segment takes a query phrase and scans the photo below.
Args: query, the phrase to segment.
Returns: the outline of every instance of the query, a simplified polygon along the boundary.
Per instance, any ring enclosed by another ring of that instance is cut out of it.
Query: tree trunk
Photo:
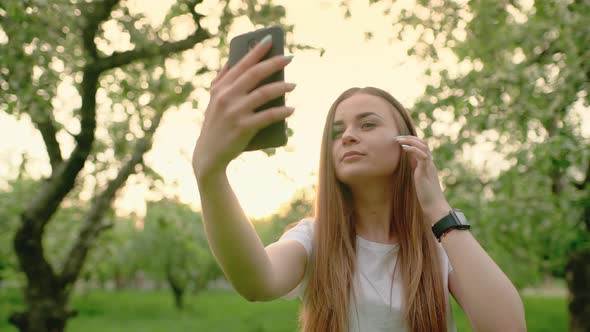
[[[173,293],[175,302],[175,307],[180,310],[184,309],[183,308],[183,301],[184,287],[183,287],[179,284],[181,283],[175,282],[174,278],[169,275],[167,279],[169,285]]]
[[[126,286],[125,278],[122,273],[121,274],[118,270],[115,274],[114,278],[115,284],[115,290],[123,290]]]
[[[45,221],[31,218],[27,213],[21,214],[22,223],[15,235],[13,243],[21,269],[27,277],[27,283],[24,289],[24,299],[26,306],[26,311],[13,313],[8,321],[14,325],[22,332],[56,332],[63,331],[68,318],[75,316],[75,312],[68,312],[66,308],[68,303],[69,293],[67,286],[58,276],[44,256],[42,244],[43,228],[38,226]]]
[[[182,310],[183,308],[183,294],[184,292],[182,288],[173,288],[173,290],[175,301],[175,305],[178,310]]]
[[[569,257],[566,266],[565,274],[569,293],[568,297],[569,321],[569,332],[585,332],[590,331],[590,249],[585,249],[572,252]]]
[[[30,285],[26,289],[25,298],[28,311],[14,313],[9,317],[9,322],[18,328],[19,332],[63,332],[68,319],[77,315],[77,312],[66,310],[68,299],[67,293],[63,291],[63,287],[49,288]],[[52,278],[46,278],[46,281],[53,283]]]
[[[554,287],[553,286],[553,276],[551,272],[547,272],[544,274],[543,287],[547,289]]]

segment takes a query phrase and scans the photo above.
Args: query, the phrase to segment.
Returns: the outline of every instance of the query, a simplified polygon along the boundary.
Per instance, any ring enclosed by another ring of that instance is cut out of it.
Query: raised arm
[[[225,173],[217,173],[198,180],[200,193],[205,231],[211,249],[222,270],[237,292],[250,301],[269,301],[279,297],[294,289],[303,277],[307,258],[305,249],[301,244],[293,240],[286,240],[274,243],[265,248],[251,223],[245,215],[229,183]]]
[[[279,56],[260,62],[258,62],[270,48],[270,39],[266,43],[262,42],[231,69],[226,66],[213,81],[211,91],[211,98],[206,111],[203,125],[193,153],[193,168],[197,181],[200,194],[205,232],[212,252],[224,273],[237,291],[248,300],[254,301],[274,299],[294,288],[304,273],[306,254],[302,245],[293,241],[282,241],[265,249],[253,226],[244,213],[227,179],[226,170],[229,163],[243,151],[249,141],[258,130],[274,122],[282,120],[292,114],[293,108],[277,107],[260,112],[253,112],[256,108],[294,89],[294,84],[279,82],[271,83],[255,88],[260,81],[290,63],[290,58]]]

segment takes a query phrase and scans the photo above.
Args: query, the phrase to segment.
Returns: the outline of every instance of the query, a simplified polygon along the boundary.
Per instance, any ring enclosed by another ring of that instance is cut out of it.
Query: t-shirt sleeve
[[[290,292],[279,298],[290,300],[297,298],[302,298],[307,282],[308,276],[310,269],[310,265],[312,249],[313,229],[314,221],[309,219],[303,219],[297,224],[282,235],[277,242],[288,239],[295,240],[302,244],[306,251],[308,260],[307,261],[305,274],[302,281]]]
[[[444,251],[444,247],[439,243],[438,245],[441,252],[442,258],[442,264],[447,266],[447,275],[451,273],[453,270],[453,268],[449,258],[448,257],[445,250]]]

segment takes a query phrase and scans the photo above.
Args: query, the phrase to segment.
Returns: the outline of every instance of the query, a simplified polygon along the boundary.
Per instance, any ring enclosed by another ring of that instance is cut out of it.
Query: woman
[[[240,294],[250,301],[266,301],[297,296],[302,299],[300,322],[303,331],[455,331],[449,301],[449,291],[462,307],[476,331],[526,331],[522,302],[514,286],[467,230],[451,227],[442,235],[433,236],[432,226],[449,218],[451,209],[441,190],[428,145],[418,137],[405,109],[389,94],[376,88],[348,89],[334,102],[328,114],[323,137],[316,211],[315,218],[299,221],[277,241],[265,248],[241,208],[227,180],[226,167],[244,148],[257,130],[292,114],[293,108],[281,107],[255,113],[257,107],[294,89],[294,84],[279,81],[254,89],[262,79],[287,65],[292,58],[280,56],[258,62],[270,48],[270,37],[260,42],[250,53],[231,69],[224,67],[212,83],[211,96],[202,130],[193,152],[193,165],[200,192],[205,230],[212,252],[226,276]]]

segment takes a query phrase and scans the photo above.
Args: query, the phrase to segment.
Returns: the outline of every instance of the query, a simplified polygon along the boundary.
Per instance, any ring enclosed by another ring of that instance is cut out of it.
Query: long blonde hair
[[[347,187],[336,178],[331,150],[332,142],[331,128],[337,106],[345,99],[360,93],[381,97],[393,106],[393,114],[401,135],[416,135],[416,131],[406,110],[395,98],[385,91],[373,87],[351,88],[343,92],[332,105],[326,119],[322,141],[319,171],[319,177],[315,207],[315,230],[313,239],[312,270],[299,312],[299,322],[303,332],[315,332],[319,331],[348,332],[350,296],[356,265],[356,231],[354,226],[352,196]],[[396,185],[392,186],[393,196],[391,228],[396,231],[399,242],[398,261],[400,265],[403,294],[402,303],[402,318],[409,331],[446,331],[447,320],[445,298],[441,275],[441,269],[436,240],[426,222],[425,217],[417,199],[410,162],[407,155],[402,153],[397,168],[393,175],[396,179]]]

